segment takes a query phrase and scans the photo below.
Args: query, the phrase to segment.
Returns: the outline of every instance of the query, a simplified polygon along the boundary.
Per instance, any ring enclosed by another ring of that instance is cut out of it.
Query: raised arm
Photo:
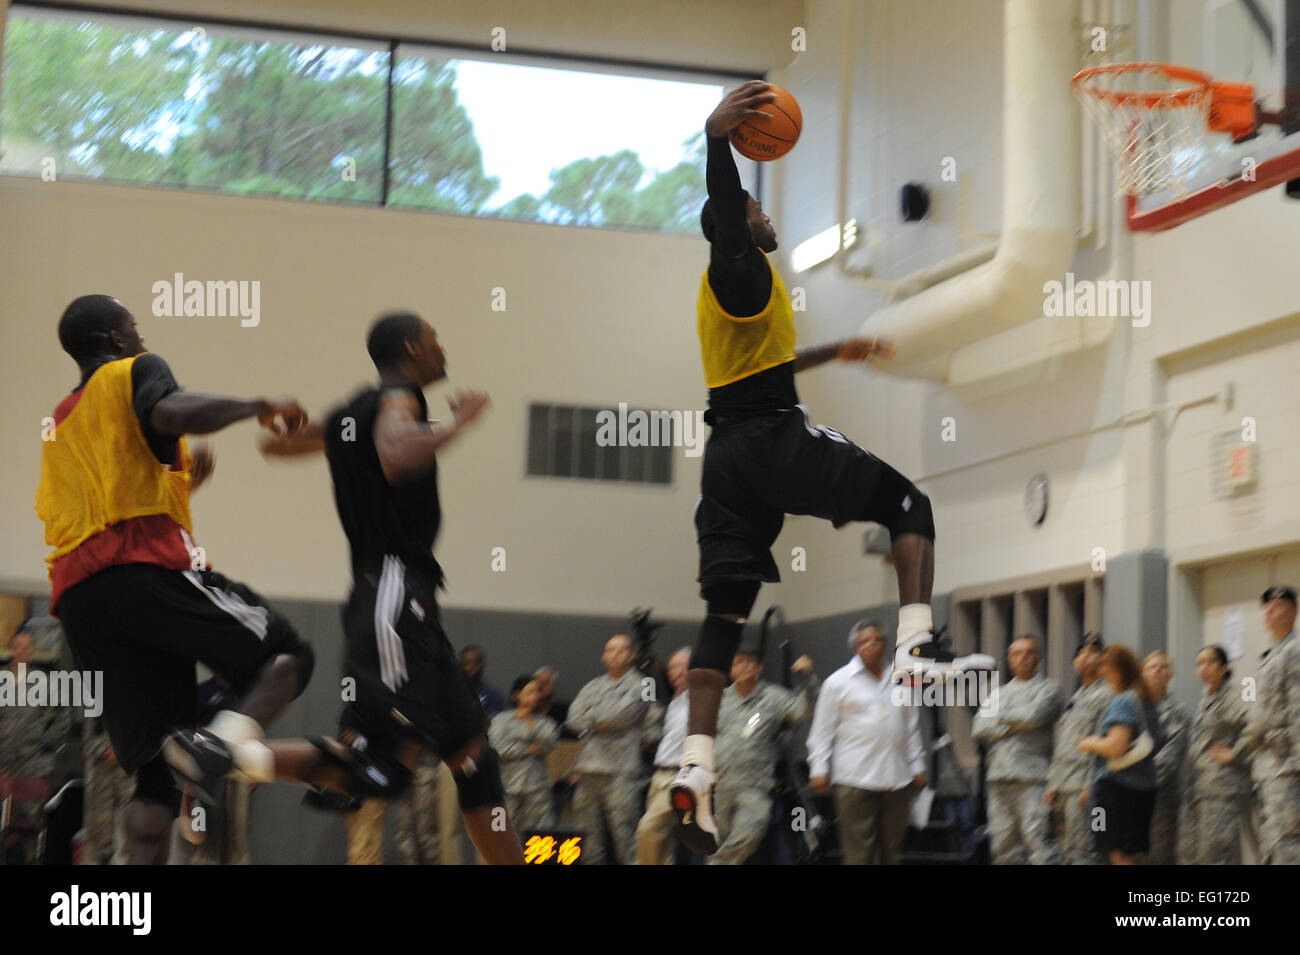
[[[792,672],[797,675],[797,689],[776,694],[777,718],[782,722],[790,725],[807,722],[811,719],[821,684],[814,671],[811,657],[804,655],[799,658],[792,667]]]
[[[418,403],[412,395],[402,390],[392,389],[382,395],[375,430],[375,447],[386,479],[392,486],[406,483],[427,473],[434,467],[438,450],[458,434],[460,430],[477,419],[490,400],[485,393],[469,390],[459,391],[448,399],[453,415],[452,424],[433,426],[420,419]]]
[[[770,91],[770,85],[761,81],[749,81],[727,94],[706,121],[705,130],[707,141],[706,184],[716,229],[712,245],[727,258],[740,258],[750,249],[752,239],[748,223],[748,196],[742,186],[729,143],[729,133],[750,117],[770,115],[761,111],[762,106],[777,99]]]

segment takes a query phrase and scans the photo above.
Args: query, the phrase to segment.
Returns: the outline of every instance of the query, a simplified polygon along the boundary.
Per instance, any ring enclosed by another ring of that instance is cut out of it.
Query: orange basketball
[[[771,85],[767,92],[777,95],[776,101],[762,104],[757,108],[770,114],[772,118],[750,117],[730,133],[731,144],[744,156],[755,161],[769,161],[782,157],[794,147],[800,134],[802,123],[801,111],[795,98],[785,89]]]

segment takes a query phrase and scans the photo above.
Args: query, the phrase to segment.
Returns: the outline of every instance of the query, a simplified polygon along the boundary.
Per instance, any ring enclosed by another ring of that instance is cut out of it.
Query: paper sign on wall
[[[1245,651],[1245,617],[1243,607],[1239,605],[1228,608],[1225,612],[1223,618],[1223,634],[1221,644],[1230,661],[1234,661],[1242,657]]]

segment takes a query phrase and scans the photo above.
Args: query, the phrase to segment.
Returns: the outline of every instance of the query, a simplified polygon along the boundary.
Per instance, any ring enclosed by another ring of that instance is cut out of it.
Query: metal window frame
[[[399,45],[420,46],[482,60],[489,59],[482,46],[427,37],[319,27],[275,19],[257,20],[200,15],[186,16],[173,11],[144,8],[123,8],[71,2],[47,2],[43,0],[13,0],[8,13],[25,9],[84,14],[89,21],[98,17],[127,17],[167,24],[183,24],[189,27],[221,27],[290,35],[297,34],[336,40],[387,45],[389,58],[386,84],[381,191],[376,206],[388,209],[393,111],[393,82]],[[609,73],[645,72],[672,76],[744,81],[763,78],[748,72],[583,54],[578,55],[527,48],[510,50],[510,61],[558,69],[565,63],[578,68],[586,67]],[[760,202],[763,194],[763,163],[756,163],[755,191]],[[341,201],[303,198],[299,202]],[[353,201],[351,205],[368,205],[372,203]],[[133,185],[156,186],[151,183],[128,183]],[[478,215],[467,218],[492,218]],[[162,188],[176,188],[158,184]]]

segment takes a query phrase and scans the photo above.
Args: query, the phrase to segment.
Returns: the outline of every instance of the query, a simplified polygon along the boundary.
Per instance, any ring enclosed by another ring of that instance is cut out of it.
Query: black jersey
[[[382,392],[372,388],[355,396],[348,404],[332,413],[326,431],[326,452],[333,481],[337,511],[350,544],[354,575],[379,569],[385,555],[397,555],[407,566],[425,571],[436,585],[442,584],[442,572],[431,551],[441,520],[436,463],[428,473],[399,487],[390,485],[382,470],[374,442],[374,430]],[[427,404],[420,388],[405,385],[419,404],[421,420],[427,417]]]

